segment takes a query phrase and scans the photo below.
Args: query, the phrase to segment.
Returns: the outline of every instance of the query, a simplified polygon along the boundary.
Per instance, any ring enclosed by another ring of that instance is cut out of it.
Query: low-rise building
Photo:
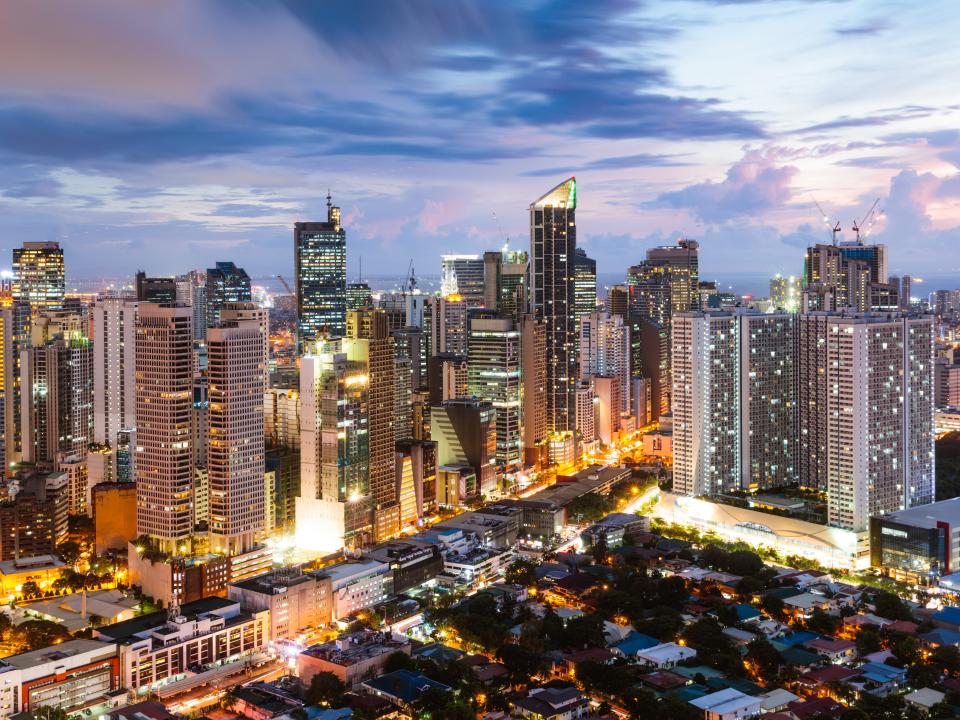
[[[389,656],[397,652],[411,655],[411,643],[404,637],[387,633],[369,630],[364,630],[351,634],[343,634],[335,640],[307,648],[297,656],[298,675],[303,686],[308,687],[316,673],[327,672],[334,674],[349,689],[355,688],[366,679],[380,674]]]
[[[925,583],[956,572],[960,569],[960,497],[890,513],[870,519],[871,564],[896,579]]]
[[[402,669],[365,681],[362,685],[363,689],[367,692],[382,698],[400,707],[409,707],[415,704],[427,691],[436,690],[444,692],[450,691],[450,687],[427,677],[421,673],[410,670]]]
[[[363,556],[389,566],[393,581],[393,592],[399,594],[435,578],[443,569],[443,560],[440,550],[437,546],[423,542],[408,540],[394,540],[364,551]]]
[[[76,632],[96,624],[119,622],[133,618],[140,603],[135,597],[125,595],[121,590],[112,590],[86,591],[42,600],[22,606],[26,615],[58,623],[71,632]]]
[[[373,607],[387,600],[393,596],[392,578],[390,572],[390,566],[385,563],[373,560],[345,561],[324,568],[322,573],[330,578],[330,590],[332,598],[332,617],[334,621],[346,618],[361,610]]]
[[[761,713],[762,703],[761,698],[747,695],[733,688],[727,688],[690,701],[688,703],[704,712],[704,720],[739,720],[756,716]]]
[[[15,559],[0,561],[0,592],[4,596],[14,595],[20,592],[23,585],[29,582],[34,582],[42,590],[48,590],[54,581],[59,578],[66,564],[57,557],[52,555],[43,555],[31,557],[22,557]]]
[[[136,519],[136,482],[107,482],[91,487],[91,502],[94,525],[95,549],[98,556],[110,550],[122,551],[127,548],[127,544],[137,536]]]
[[[636,653],[639,663],[659,669],[672,668],[682,662],[697,656],[696,650],[673,642],[659,644]]]
[[[269,611],[269,637],[271,641],[296,638],[299,633],[306,629],[330,624],[332,620],[333,602],[330,577],[322,573],[303,573],[295,568],[289,568],[231,583],[227,589],[227,597],[238,602],[245,611]]]
[[[588,699],[575,686],[565,688],[535,688],[530,690],[527,697],[521,698],[515,701],[515,708],[520,716],[537,720],[575,720],[589,715],[590,707]]]
[[[122,685],[132,691],[142,694],[202,669],[248,657],[265,648],[269,638],[269,611],[245,612],[237,601],[210,597],[171,610],[156,612],[119,623],[102,627],[94,631],[96,639],[118,646]]]
[[[0,717],[7,717],[23,712],[33,712],[41,707],[48,706],[67,710],[70,714],[82,713],[98,706],[107,705],[121,685],[117,644],[85,639],[76,639],[52,646],[0,659]]]

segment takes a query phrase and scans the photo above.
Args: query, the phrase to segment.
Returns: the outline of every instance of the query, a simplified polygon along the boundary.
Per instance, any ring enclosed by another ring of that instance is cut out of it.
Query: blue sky
[[[605,273],[619,272],[642,257],[645,248],[684,235],[701,240],[702,266],[713,272],[798,272],[806,243],[829,236],[810,196],[847,229],[879,196],[882,213],[871,236],[891,245],[891,272],[960,271],[960,98],[955,89],[960,70],[960,14],[950,2],[577,1],[409,0],[246,1],[167,0],[147,6],[122,0],[36,1],[0,7],[0,237],[3,253],[25,240],[61,240],[72,277],[116,277],[141,268],[161,275],[231,259],[255,275],[292,272],[292,222],[322,217],[328,186],[344,210],[352,274],[360,255],[369,274],[402,274],[412,257],[420,273],[437,273],[440,252],[477,252],[502,245],[501,230],[516,247],[528,244],[526,205],[566,176],[577,175],[579,240]]]

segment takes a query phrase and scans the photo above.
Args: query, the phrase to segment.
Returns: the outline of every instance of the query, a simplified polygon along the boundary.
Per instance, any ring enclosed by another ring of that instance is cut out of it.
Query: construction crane
[[[869,234],[875,221],[874,215],[880,199],[878,196],[874,201],[870,208],[859,222],[855,220],[853,224],[852,229],[855,234],[857,245],[862,244],[861,235],[861,230],[864,230],[864,238]]]
[[[492,212],[493,216],[496,223],[500,238],[503,242],[503,250],[506,251],[508,247],[509,242],[509,238],[505,236],[501,225],[498,217],[495,211]]]
[[[278,274],[275,277],[280,281],[286,290],[288,294],[292,295],[296,294],[291,288],[287,282],[282,275]]]
[[[831,229],[832,235],[832,243],[835,247],[837,244],[837,234],[841,232],[841,226],[839,220],[835,220],[835,224],[831,223],[826,213],[812,194],[810,196],[816,207],[820,213],[823,221]]]
[[[408,267],[406,284],[407,288],[407,291],[412,294],[417,288],[417,279],[415,275],[414,262],[411,257]]]

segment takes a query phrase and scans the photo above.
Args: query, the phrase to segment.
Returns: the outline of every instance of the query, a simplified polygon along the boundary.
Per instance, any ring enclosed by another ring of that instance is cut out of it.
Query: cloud
[[[724,179],[719,182],[708,181],[688,186],[680,190],[660,194],[650,205],[651,207],[688,209],[699,221],[713,224],[726,222],[735,218],[760,215],[783,206],[792,196],[791,182],[799,170],[791,165],[778,166],[770,156],[759,150],[748,150],[744,157],[729,168]]]
[[[854,25],[850,25],[837,28],[833,31],[839,36],[844,37],[859,37],[874,36],[884,32],[890,28],[889,22],[885,19],[878,19],[880,18]]]
[[[614,156],[590,161],[573,163],[568,166],[558,166],[539,169],[524,172],[523,176],[534,177],[546,177],[570,174],[583,171],[613,169],[624,169],[654,167],[679,167],[687,164],[676,159],[684,156],[678,155],[641,153],[626,156]]]
[[[55,179],[47,177],[39,179],[23,181],[6,190],[2,194],[9,198],[21,199],[42,198],[53,198],[59,196],[63,185],[62,183]]]
[[[793,132],[800,133],[822,132],[829,130],[881,126],[903,121],[929,117],[938,111],[932,107],[913,105],[908,105],[902,107],[885,110],[875,113],[857,116],[842,116],[833,120],[801,128]]]

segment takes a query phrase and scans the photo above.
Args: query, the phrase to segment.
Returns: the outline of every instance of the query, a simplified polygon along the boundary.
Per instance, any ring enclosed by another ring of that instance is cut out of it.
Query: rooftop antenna
[[[837,235],[842,231],[840,223],[838,219],[833,223],[831,223],[826,213],[812,194],[810,196],[821,215],[823,221],[827,226],[831,228],[832,236],[832,245],[835,246],[838,244]]]
[[[503,252],[507,251],[509,243],[509,238],[505,236],[501,225],[498,217],[495,211],[493,211],[493,217],[496,222],[498,230],[500,237],[503,242]]]
[[[328,191],[326,197],[326,202],[328,210],[328,215],[332,205],[332,198],[330,190],[328,186]]]
[[[862,245],[861,230],[864,229],[864,238],[868,235],[874,223],[873,217],[880,199],[878,196],[874,201],[870,208],[859,222],[855,220],[852,227],[856,237],[856,241],[858,245]],[[865,227],[869,220],[869,226]]]
[[[362,256],[359,256],[359,268],[358,283],[362,283]]]

